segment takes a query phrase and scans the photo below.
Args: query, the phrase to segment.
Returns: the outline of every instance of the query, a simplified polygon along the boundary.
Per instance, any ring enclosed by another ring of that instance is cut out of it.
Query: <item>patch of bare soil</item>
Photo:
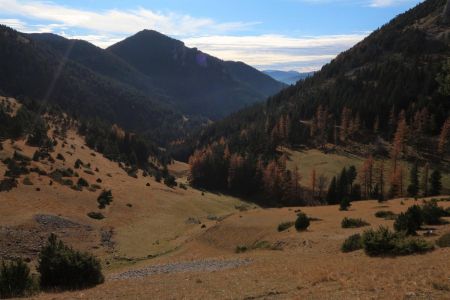
[[[235,268],[249,264],[252,261],[249,259],[236,259],[232,260],[202,260],[186,262],[181,262],[171,263],[159,265],[155,265],[140,269],[132,270],[118,274],[113,275],[109,278],[112,280],[120,280],[136,278],[140,278],[153,275],[160,274],[174,273],[187,272],[212,272],[222,270]]]
[[[80,224],[60,216],[44,214],[38,214],[33,217],[34,221],[22,225],[14,226],[0,226],[0,259],[13,259],[17,257],[21,257],[31,261],[36,258],[40,250],[45,244],[50,234],[53,233],[65,240],[82,239],[87,241],[95,239],[96,234],[91,226]]]

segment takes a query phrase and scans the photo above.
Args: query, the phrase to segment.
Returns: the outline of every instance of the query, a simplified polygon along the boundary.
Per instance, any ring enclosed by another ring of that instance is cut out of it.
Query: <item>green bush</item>
[[[94,219],[99,220],[101,220],[105,218],[103,214],[99,212],[90,212],[87,214],[90,218]]]
[[[170,175],[168,175],[164,180],[164,184],[169,187],[172,187],[177,186],[177,183],[174,176]]]
[[[294,225],[294,222],[283,222],[278,225],[278,232],[281,232],[288,229]]]
[[[343,197],[340,203],[340,210],[343,211],[347,211],[348,209],[351,205],[350,201],[348,197]]]
[[[300,213],[297,214],[298,217],[297,218],[294,225],[295,225],[296,230],[299,231],[305,230],[309,227],[310,223],[310,221],[306,214],[300,212]]]
[[[98,208],[103,209],[113,201],[113,198],[111,190],[103,190],[97,199],[97,201],[99,204]]]
[[[405,213],[398,215],[394,223],[394,229],[399,232],[403,232],[409,235],[415,235],[417,230],[421,228],[422,222],[423,224],[422,209],[418,205],[414,205],[409,207]]]
[[[91,175],[95,175],[95,173],[93,171],[86,169],[83,171],[87,174]]]
[[[1,180],[0,181],[0,192],[7,191],[13,190],[12,189],[17,187],[17,180],[13,178],[5,178]]]
[[[434,248],[432,244],[422,239],[409,237],[401,233],[397,233],[390,231],[387,227],[380,226],[378,230],[369,229],[365,231],[362,236],[362,243],[365,251],[369,256],[390,255],[407,255],[417,253],[421,253],[429,251]]]
[[[26,296],[31,294],[33,289],[33,281],[30,275],[30,269],[21,259],[7,263],[8,262],[3,261],[1,262],[0,267],[0,298],[5,299],[5,298],[20,297]]]
[[[397,216],[397,217],[394,223],[394,227],[395,231],[399,232],[403,232],[408,235],[416,235],[416,231],[419,229],[420,225],[407,213],[402,213]]]
[[[248,249],[248,247],[244,245],[238,245],[235,250],[236,253],[242,253],[247,251]]]
[[[410,237],[398,237],[395,241],[395,248],[393,253],[391,254],[396,255],[409,255],[417,253],[422,253],[430,251],[434,249],[434,246],[430,243],[423,239]]]
[[[83,162],[79,159],[77,159],[74,164],[74,168],[77,169],[78,169],[82,166],[84,166]]]
[[[24,185],[33,185],[33,183],[29,177],[25,177],[22,182]]]
[[[344,228],[357,228],[370,225],[369,223],[365,221],[360,218],[349,218],[345,217],[341,222],[341,227]]]
[[[387,211],[381,210],[376,212],[375,215],[378,218],[383,218],[387,220],[392,220],[396,218],[396,214],[391,211]]]
[[[436,242],[436,244],[440,247],[450,247],[450,232],[441,236]]]
[[[77,185],[81,187],[88,187],[89,185],[89,184],[84,178],[80,177],[78,180]]]
[[[375,256],[376,255],[381,255],[391,253],[395,247],[394,241],[395,239],[395,234],[386,227],[380,227],[377,231],[370,229],[365,231],[362,236],[362,241],[365,252],[369,255]]]
[[[99,260],[90,254],[77,251],[67,246],[53,234],[51,234],[46,245],[42,249],[39,255],[38,265],[37,269],[41,276],[40,283],[42,288],[51,289],[55,288],[62,289],[79,289],[94,286],[103,282],[104,280]]]
[[[361,236],[360,234],[354,234],[350,236],[344,241],[344,242],[341,247],[341,251],[344,252],[349,252],[358,250],[363,248],[363,246]]]
[[[422,214],[423,222],[428,225],[439,225],[443,223],[441,217],[445,216],[446,212],[443,208],[438,206],[436,201],[428,201],[423,204],[422,209]]]

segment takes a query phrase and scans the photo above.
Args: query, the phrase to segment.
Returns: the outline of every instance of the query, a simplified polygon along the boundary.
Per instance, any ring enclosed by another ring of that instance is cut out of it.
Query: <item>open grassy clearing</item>
[[[360,169],[366,158],[349,153],[325,153],[316,149],[309,149],[303,151],[284,149],[284,152],[288,155],[287,166],[292,169],[295,166],[297,166],[302,177],[302,184],[306,186],[310,185],[312,169],[315,169],[317,176],[321,174],[325,175],[329,181],[341,172],[342,168],[354,165],[358,171]],[[442,177],[443,193],[450,193],[450,174],[449,170],[442,171]],[[402,161],[401,164],[404,169],[404,177],[405,187],[409,182],[409,172],[412,165],[406,161]],[[384,160],[385,174],[385,179],[387,183],[390,173],[392,167],[389,159]],[[386,186],[386,191],[389,189]],[[377,162],[380,160],[374,160]]]

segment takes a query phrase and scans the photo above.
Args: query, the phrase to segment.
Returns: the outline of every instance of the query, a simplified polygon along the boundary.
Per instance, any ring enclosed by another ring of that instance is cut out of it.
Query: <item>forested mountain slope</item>
[[[286,170],[286,157],[280,157],[280,148],[311,147],[335,152],[338,146],[343,151],[368,157],[377,156],[383,159],[392,159],[394,174],[385,174],[389,180],[406,176],[396,166],[399,159],[420,163],[421,168],[427,163],[433,163],[436,168],[445,168],[449,156],[450,112],[450,28],[445,21],[444,9],[446,0],[428,0],[395,18],[349,50],[342,53],[313,76],[285,89],[264,103],[241,111],[207,128],[198,140],[192,143],[197,150],[191,158],[192,184],[215,189],[223,189],[248,195],[258,192],[284,203],[299,203],[299,194],[293,191],[293,185],[298,189],[296,174]]]
[[[26,35],[13,30],[5,26],[0,26],[0,89],[3,95],[13,96],[23,101],[34,101],[45,105],[50,104],[80,119],[98,118],[111,123],[116,123],[127,129],[143,132],[156,141],[162,141],[180,136],[185,122],[181,115],[165,104],[164,98],[156,94],[149,95],[113,78],[104,76],[81,64],[65,56],[63,52],[54,49],[40,39],[35,40]],[[117,65],[116,70],[129,70],[131,74],[137,74],[128,66],[121,69]],[[114,57],[110,61],[118,61]]]
[[[115,55],[96,46],[88,42],[82,40],[68,39],[58,35],[49,33],[29,34],[29,37],[44,44],[60,54],[62,56],[67,56],[67,58],[80,64],[101,75],[129,85],[137,89],[150,94],[157,94],[151,79],[138,71],[127,63]],[[158,92],[161,96],[164,93]]]
[[[349,50],[342,53],[313,76],[291,87],[286,88],[263,104],[241,111],[209,128],[204,135],[204,141],[213,140],[223,136],[230,138],[241,134],[241,130],[258,131],[246,136],[254,136],[264,132],[270,134],[283,115],[290,118],[288,142],[296,144],[311,141],[310,127],[299,121],[317,121],[318,108],[326,112],[326,125],[322,128],[328,141],[333,141],[334,125],[341,126],[344,107],[353,119],[358,117],[360,129],[371,131],[375,128],[384,137],[388,137],[395,129],[393,117],[398,118],[403,109],[409,123],[413,123],[418,111],[427,116],[427,125],[424,129],[429,135],[438,133],[448,116],[450,109],[449,97],[441,86],[449,84],[441,80],[448,72],[446,61],[450,56],[450,27],[443,22],[443,12],[446,0],[428,0],[405,13],[400,15]]]
[[[183,42],[171,38],[153,30],[144,30],[106,49],[121,58],[139,71],[153,79],[157,87],[166,92],[184,112],[191,114],[199,114],[217,119],[239,109],[262,100],[279,91],[284,85],[251,67],[243,63],[233,62],[225,62],[193,48],[186,47]]]

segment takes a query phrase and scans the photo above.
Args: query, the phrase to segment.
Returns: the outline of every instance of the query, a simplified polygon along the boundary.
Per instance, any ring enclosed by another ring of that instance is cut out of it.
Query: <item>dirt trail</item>
[[[159,265],[150,266],[142,269],[132,270],[125,272],[113,275],[109,278],[112,280],[121,280],[135,278],[140,278],[153,275],[160,274],[174,273],[191,272],[212,272],[220,270],[231,269],[247,265],[251,263],[251,259],[236,259],[232,260],[201,260],[186,262],[181,262],[171,263]]]

